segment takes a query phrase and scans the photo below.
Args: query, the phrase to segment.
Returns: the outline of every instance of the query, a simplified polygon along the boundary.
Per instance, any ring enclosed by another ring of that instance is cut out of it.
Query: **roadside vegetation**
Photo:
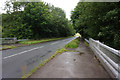
[[[86,46],[90,46],[89,45],[85,40],[84,43]]]
[[[31,40],[23,41],[19,41],[19,42],[15,44],[10,44],[12,45],[8,44],[10,45],[1,45],[0,47],[2,48],[0,50],[4,50],[11,49],[19,47],[26,46],[30,45],[37,44],[41,43],[46,42],[57,40],[68,38],[72,37],[74,36],[70,36],[68,37],[55,38],[51,38],[38,40]],[[16,46],[16,44],[17,44],[17,45]]]
[[[0,50],[4,50],[16,48],[16,46],[12,45],[3,45],[3,47],[2,45]]]
[[[65,48],[77,48],[78,47],[80,38],[78,38],[72,41],[66,45],[65,44]]]
[[[30,44],[28,45],[35,44],[45,42],[57,40],[68,38],[70,37],[60,37],[62,38],[51,38],[38,40],[33,40],[21,41],[17,43],[22,44]],[[71,37],[73,36],[69,36]]]
[[[73,36],[75,33],[75,31],[71,23],[66,17],[65,11],[60,8],[56,7],[55,7],[52,5],[45,3],[41,1],[42,2],[21,2],[7,1],[6,4],[5,9],[6,13],[1,14],[2,16],[2,36],[3,38],[12,37],[16,37],[18,39],[27,39],[38,40],[46,38],[58,38],[62,37]],[[30,42],[32,41],[28,42],[19,42],[22,43],[33,44],[39,42],[39,41]]]
[[[46,42],[57,40],[68,38],[73,37],[73,36],[71,36],[67,37],[55,38],[50,38],[38,40],[33,40],[19,41],[18,43],[14,44],[5,45],[1,45],[1,49],[0,50],[4,50],[11,49],[19,47],[26,46],[30,45],[37,44],[41,43]],[[80,40],[76,39],[74,40],[65,46],[65,48],[77,48],[78,47],[78,43],[79,41]],[[78,33],[77,32],[74,36],[80,36],[78,37],[82,36]],[[17,44],[17,45],[16,46],[16,44]]]
[[[120,19],[120,14],[119,16],[120,12],[120,6],[119,2],[100,2],[102,3],[96,2],[79,2],[72,12],[71,19],[71,20],[73,24],[73,26],[76,31],[77,32],[81,34],[81,36],[88,39],[88,38],[92,38],[97,40],[101,40],[99,41],[102,42],[107,45],[119,50],[120,48],[120,26],[119,28],[120,22],[119,23]]]

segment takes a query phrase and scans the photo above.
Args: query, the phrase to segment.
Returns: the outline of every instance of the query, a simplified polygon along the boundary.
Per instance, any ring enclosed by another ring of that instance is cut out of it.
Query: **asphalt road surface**
[[[64,39],[53,41],[47,42],[34,45],[22,47],[6,50],[2,51],[2,78],[18,78],[22,77],[22,75],[29,72],[35,67],[41,63],[39,62],[46,60],[44,59],[48,59],[51,55],[55,53],[55,52],[58,48],[62,48],[64,46],[72,40],[78,37],[73,37],[71,38]]]

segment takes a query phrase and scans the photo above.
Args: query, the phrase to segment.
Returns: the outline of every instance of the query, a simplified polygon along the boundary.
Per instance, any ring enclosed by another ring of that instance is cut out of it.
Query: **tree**
[[[119,32],[120,34],[120,28],[117,26],[120,24],[119,21],[119,10],[120,12],[119,6],[120,8],[119,3],[115,2],[109,3],[104,2],[100,3],[96,2],[88,3],[90,2],[82,2],[84,3],[79,2],[76,7],[72,13],[71,19],[73,23],[73,25],[77,32],[78,32],[84,37],[88,38],[93,37],[91,38],[97,39],[114,48],[119,49],[120,43],[120,37]]]
[[[2,14],[3,20],[3,37],[17,37],[19,39],[25,39],[23,38],[32,39],[39,39],[43,38],[60,37],[64,37],[74,35],[74,29],[71,25],[67,18],[66,17],[65,12],[60,8],[55,7],[45,3],[41,2],[22,2],[24,3],[18,2],[12,2],[12,7],[9,8],[11,8],[10,11],[7,11],[10,13]],[[9,7],[8,5],[7,7]]]

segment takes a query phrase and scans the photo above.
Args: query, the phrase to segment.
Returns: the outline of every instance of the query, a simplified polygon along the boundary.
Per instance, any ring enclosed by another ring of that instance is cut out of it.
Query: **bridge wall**
[[[89,41],[85,39],[85,41],[87,41],[88,42],[90,47],[97,57],[104,67],[108,72],[112,78],[118,78],[120,80],[120,51],[118,50],[116,50],[98,41],[99,40],[95,40],[91,38],[90,37]]]

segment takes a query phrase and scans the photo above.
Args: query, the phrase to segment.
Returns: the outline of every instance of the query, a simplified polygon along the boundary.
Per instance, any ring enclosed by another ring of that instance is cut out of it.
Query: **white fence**
[[[120,51],[114,49],[108,46],[107,46],[100,42],[96,40],[93,40],[91,37],[89,40],[89,45],[90,47],[93,51],[97,57],[103,65],[105,68],[110,74],[111,75],[112,75],[117,78],[120,80]],[[112,71],[112,74],[111,73]]]
[[[17,38],[0,38],[0,44],[12,44],[17,42]]]

